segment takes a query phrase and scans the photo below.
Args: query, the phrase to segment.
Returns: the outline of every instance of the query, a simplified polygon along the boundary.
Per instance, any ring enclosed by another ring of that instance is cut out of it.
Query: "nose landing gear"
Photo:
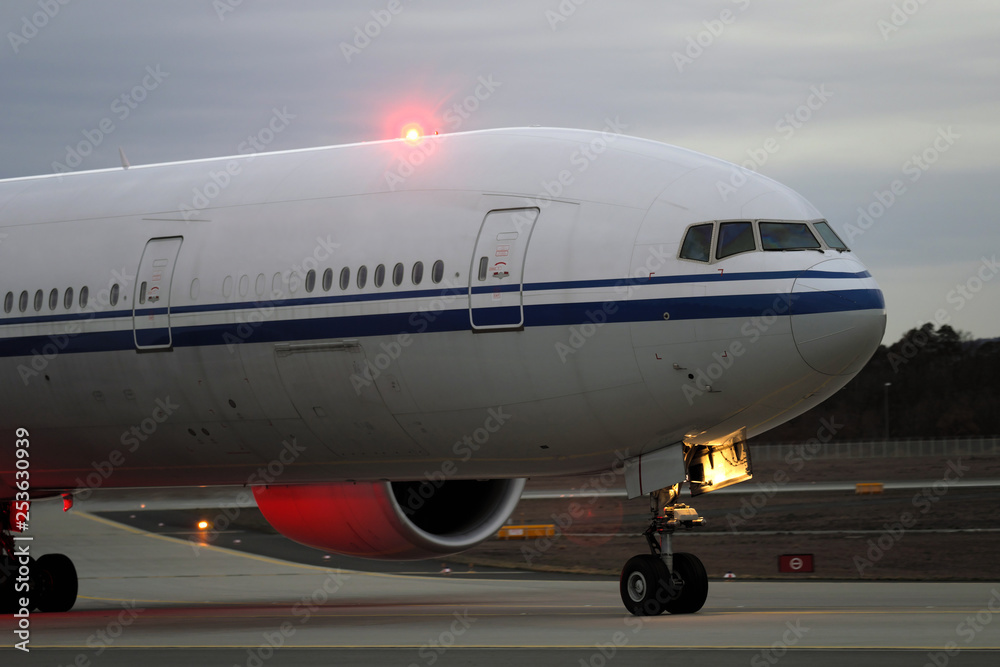
[[[624,566],[620,579],[620,592],[623,603],[631,614],[639,616],[654,616],[667,612],[673,614],[695,613],[701,609],[707,597],[708,587],[707,573],[701,561],[692,554],[672,551],[672,534],[680,527],[687,529],[702,525],[705,521],[694,509],[683,504],[674,504],[679,493],[679,484],[650,494],[652,517],[649,528],[644,532],[651,553],[634,556]]]

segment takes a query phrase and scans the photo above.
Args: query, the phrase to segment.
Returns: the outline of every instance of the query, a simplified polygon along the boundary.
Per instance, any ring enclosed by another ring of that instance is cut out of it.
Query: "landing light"
[[[206,530],[209,526],[209,522],[204,520],[203,520],[198,522],[197,526],[199,530]]]
[[[407,142],[411,144],[416,144],[421,140],[424,134],[423,129],[420,124],[414,123],[406,124],[402,129],[402,138]]]

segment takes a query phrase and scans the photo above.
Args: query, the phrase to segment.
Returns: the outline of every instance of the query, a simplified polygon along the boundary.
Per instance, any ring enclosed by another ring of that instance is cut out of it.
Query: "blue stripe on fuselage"
[[[599,321],[618,322],[662,321],[667,312],[671,321],[679,320],[759,317],[773,310],[778,313],[787,312],[790,306],[795,315],[885,308],[882,292],[877,289],[856,289],[828,292],[780,293],[602,301],[524,306],[524,327],[563,326]],[[171,327],[174,347],[233,345],[244,343],[282,342],[471,330],[468,307],[447,310],[301,319],[248,321],[237,323],[183,326]],[[30,336],[0,340],[0,357],[28,356],[61,352],[75,353],[134,349],[133,330]],[[278,303],[239,304],[264,310],[291,305],[285,301]],[[127,310],[122,317],[132,317]],[[226,305],[225,310],[236,310]]]

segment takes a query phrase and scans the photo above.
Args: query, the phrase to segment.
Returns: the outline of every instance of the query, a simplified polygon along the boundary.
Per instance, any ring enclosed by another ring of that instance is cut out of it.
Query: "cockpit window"
[[[761,221],[759,225],[762,244],[764,251],[773,250],[820,249],[820,244],[809,229],[807,223],[765,222]]]
[[[720,259],[743,252],[756,250],[756,245],[752,225],[748,220],[739,222],[729,222],[721,223],[717,244],[716,259]]]
[[[688,229],[683,242],[680,253],[680,258],[709,262],[714,223],[703,224],[696,225]]]
[[[814,226],[821,236],[826,244],[832,249],[845,251],[850,250],[836,234],[826,221],[823,221],[814,223]]]

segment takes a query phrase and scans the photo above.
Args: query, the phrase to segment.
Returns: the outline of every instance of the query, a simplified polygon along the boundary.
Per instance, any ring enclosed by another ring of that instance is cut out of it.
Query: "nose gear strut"
[[[672,551],[672,535],[679,528],[690,529],[704,524],[704,520],[695,509],[676,501],[680,488],[679,484],[650,493],[651,521],[644,534],[650,549],[650,554],[634,556],[625,564],[620,579],[620,592],[624,605],[634,615],[657,616],[665,611],[672,614],[693,613],[701,609],[707,597],[708,587],[707,573],[701,561],[693,554]]]

